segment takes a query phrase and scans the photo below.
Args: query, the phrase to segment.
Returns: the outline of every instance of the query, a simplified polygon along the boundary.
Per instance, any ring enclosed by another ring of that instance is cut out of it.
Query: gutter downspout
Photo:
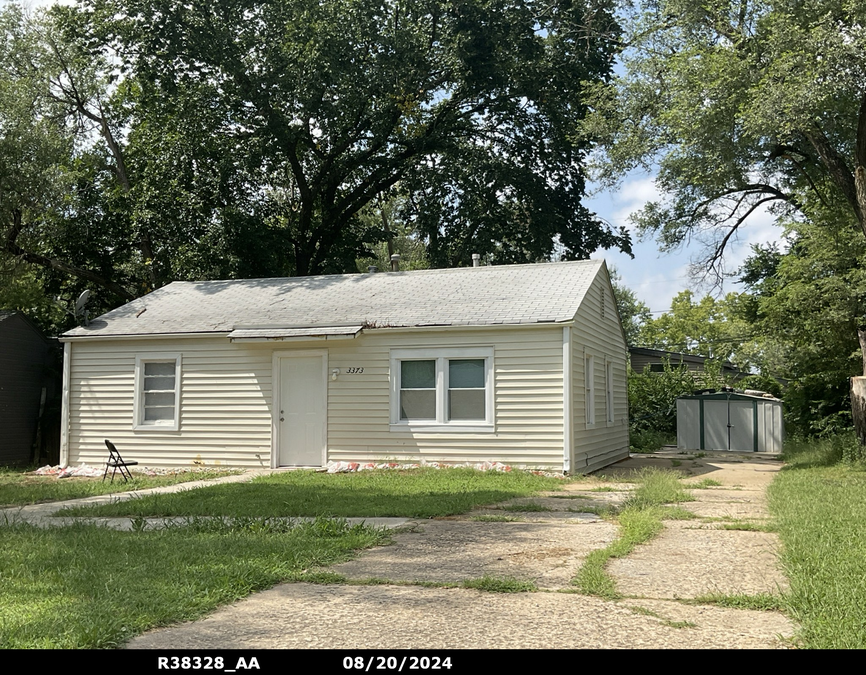
[[[60,435],[60,465],[64,467],[68,465],[69,455],[70,400],[71,366],[71,356],[72,342],[65,342],[64,347],[63,364],[61,424]]]
[[[573,385],[571,331],[571,326],[563,326],[562,342],[563,354],[563,472],[570,474],[574,447],[573,408]]]

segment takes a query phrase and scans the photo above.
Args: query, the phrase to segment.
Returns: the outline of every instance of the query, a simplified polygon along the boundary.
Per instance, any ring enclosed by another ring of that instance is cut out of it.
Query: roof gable
[[[240,328],[344,326],[358,324],[370,327],[398,327],[524,324],[572,321],[587,291],[605,262],[599,260],[570,262],[305,277],[173,283],[90,321],[89,327],[79,327],[64,334],[69,337],[227,332]]]

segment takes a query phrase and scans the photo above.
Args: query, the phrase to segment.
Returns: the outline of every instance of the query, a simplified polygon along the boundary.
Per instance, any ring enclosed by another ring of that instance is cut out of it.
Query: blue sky
[[[707,243],[694,240],[676,252],[662,253],[654,240],[639,240],[634,227],[629,221],[629,215],[639,210],[645,203],[662,199],[651,174],[633,174],[626,177],[617,190],[599,191],[583,203],[613,227],[625,226],[632,232],[634,259],[617,251],[599,251],[592,255],[593,259],[603,258],[620,273],[622,283],[635,292],[638,298],[647,304],[656,316],[669,309],[671,299],[682,290],[690,287],[701,297],[708,292],[718,296],[719,290],[695,282],[689,275],[690,263],[699,259]],[[725,260],[726,269],[735,271],[750,253],[752,244],[779,240],[782,231],[774,223],[774,217],[766,211],[756,211],[731,241]],[[745,290],[740,285],[729,279],[723,286],[724,293]]]

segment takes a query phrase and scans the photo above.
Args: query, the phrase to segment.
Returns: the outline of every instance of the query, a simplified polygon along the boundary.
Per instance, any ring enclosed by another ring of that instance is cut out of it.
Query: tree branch
[[[822,163],[827,170],[831,179],[842,192],[849,204],[853,209],[861,228],[866,235],[866,210],[862,207],[858,198],[855,176],[843,159],[837,152],[821,129],[814,127],[804,130],[803,134],[816,151]],[[866,104],[866,96],[865,94],[861,104],[861,111],[858,126],[858,142],[860,137],[860,126],[866,127],[864,108]]]
[[[2,243],[3,250],[29,263],[52,269],[83,279],[90,281],[106,289],[126,301],[132,300],[136,297],[118,284],[89,270],[70,265],[59,260],[28,251],[17,244],[17,240],[24,226],[21,211],[16,209],[12,211],[13,219],[13,224],[6,233]]]
[[[859,110],[855,151],[855,161],[854,182],[858,216],[862,228],[866,235],[866,198],[866,91],[862,96]]]
[[[779,197],[771,196],[759,200],[750,206],[748,210],[735,221],[720,243],[716,245],[715,251],[707,262],[708,271],[718,276],[721,276],[721,270],[717,267],[724,254],[724,251],[730,239],[747,218],[761,205],[765,203],[782,199]]]

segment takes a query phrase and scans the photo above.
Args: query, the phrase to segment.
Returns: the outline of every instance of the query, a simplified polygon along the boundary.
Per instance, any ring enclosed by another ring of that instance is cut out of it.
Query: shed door
[[[743,452],[754,452],[754,406],[752,401],[724,400],[704,400],[705,450],[729,450]]]
[[[279,408],[277,417],[278,449],[277,466],[301,466],[318,467],[323,465],[325,460],[327,393],[324,355],[279,357]]]
[[[750,401],[731,400],[729,404],[730,420],[731,427],[730,432],[730,451],[751,452],[755,450],[754,427],[754,403]]]
[[[729,450],[728,437],[728,400],[704,400],[704,431],[705,435],[704,444],[704,449],[709,450]]]

